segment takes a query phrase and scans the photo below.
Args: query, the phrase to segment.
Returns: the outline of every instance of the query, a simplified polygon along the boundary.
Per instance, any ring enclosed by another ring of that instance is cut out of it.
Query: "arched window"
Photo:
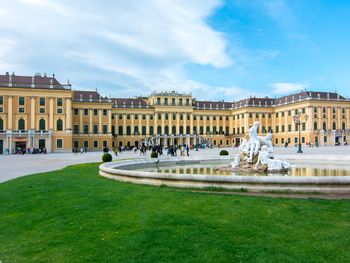
[[[120,125],[118,128],[118,135],[123,135],[123,126]]]
[[[342,130],[345,130],[346,126],[345,128],[345,122],[343,122],[342,125]]]
[[[210,134],[210,126],[207,126],[205,130],[206,130],[206,134]]]
[[[172,126],[172,134],[174,134],[175,136],[176,132],[176,126]]]
[[[46,130],[46,124],[44,119],[40,119],[39,124],[39,130]]]
[[[327,128],[326,122],[323,122],[323,130],[326,130]]]
[[[150,135],[154,135],[154,128],[155,127],[151,126],[149,128],[149,133]]]
[[[62,131],[63,129],[63,123],[61,119],[58,119],[57,122],[57,131]]]
[[[219,134],[223,134],[223,127],[221,125],[219,128]]]
[[[165,127],[164,133],[168,135],[169,133],[169,127],[167,124]]]
[[[184,130],[183,126],[180,126],[179,128],[179,132],[180,134],[184,134]]]
[[[336,123],[334,121],[333,124],[332,129],[335,130],[336,130]]]
[[[138,135],[139,134],[139,130],[138,126],[134,126],[134,135]]]
[[[112,136],[116,135],[115,134],[115,127],[116,126],[112,125]]]
[[[186,134],[190,134],[191,133],[190,126],[186,126]]]
[[[316,121],[314,123],[314,130],[317,130],[318,129],[318,125]]]
[[[129,126],[127,126],[126,133],[127,131],[127,135],[131,135],[131,127]]]
[[[204,130],[203,126],[200,126],[200,135],[203,135],[204,131]]]
[[[25,130],[25,121],[23,119],[19,119],[18,124],[18,130]]]
[[[195,125],[193,128],[193,133],[196,134],[197,134],[197,127]]]
[[[3,123],[3,119],[0,119],[0,131],[3,131],[4,129]]]
[[[161,134],[162,132],[161,126],[159,126],[161,125],[157,126],[157,134]]]
[[[213,134],[217,134],[217,127],[215,126],[213,126]]]
[[[142,135],[146,135],[146,126],[142,126]]]
[[[225,134],[228,135],[229,133],[229,127],[227,125],[225,128]],[[271,129],[271,128],[270,127],[270,129]],[[270,130],[269,131],[270,133]]]

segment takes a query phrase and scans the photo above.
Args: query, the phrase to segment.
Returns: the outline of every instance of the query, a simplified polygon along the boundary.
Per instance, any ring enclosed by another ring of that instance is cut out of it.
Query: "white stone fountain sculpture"
[[[259,122],[254,122],[253,126],[249,129],[248,134],[249,137],[248,140],[244,139],[243,140],[239,149],[239,154],[237,154],[234,160],[231,164],[234,171],[253,172],[276,173],[284,173],[288,172],[291,168],[290,163],[285,161],[281,160],[274,159],[274,153],[272,141],[272,134],[270,133],[263,137],[258,135],[258,128],[260,124]]]

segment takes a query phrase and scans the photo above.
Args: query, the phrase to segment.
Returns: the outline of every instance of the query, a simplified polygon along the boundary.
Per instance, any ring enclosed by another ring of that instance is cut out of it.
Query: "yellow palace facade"
[[[350,100],[334,92],[317,92],[305,91],[278,98],[249,98],[233,102],[217,101],[203,101],[193,98],[191,93],[165,92],[154,92],[147,97],[127,98],[109,98],[101,96],[97,91],[73,91],[70,84],[60,84],[55,77],[37,74],[33,76],[21,76],[7,73],[0,76],[0,154],[7,152],[13,153],[17,148],[46,148],[48,152],[70,152],[74,148],[87,148],[91,150],[101,150],[104,146],[112,147],[122,145],[128,147],[139,146],[145,141],[163,145],[184,144],[194,145],[200,143],[211,144],[215,147],[238,146],[255,120],[261,123],[259,131],[262,135],[272,131],[274,146],[293,145],[298,143],[299,126],[302,145],[331,145],[349,143],[350,133]]]

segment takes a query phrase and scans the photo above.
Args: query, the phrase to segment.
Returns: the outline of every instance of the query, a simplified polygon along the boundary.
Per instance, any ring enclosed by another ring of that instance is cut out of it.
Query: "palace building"
[[[7,73],[0,76],[0,153],[14,152],[16,148],[46,148],[48,152],[68,152],[75,148],[85,147],[91,150],[100,150],[104,147],[125,146],[140,146],[145,140],[164,145],[210,143],[214,146],[238,146],[254,122],[260,121],[259,133],[262,135],[268,132],[272,133],[275,146],[281,146],[285,144],[294,145],[298,143],[299,131],[302,144],[332,145],[348,143],[350,136],[350,100],[334,92],[325,92],[305,91],[278,98],[257,98],[253,97],[236,101],[203,101],[193,98],[191,93],[165,92],[153,92],[147,97],[125,98],[109,98],[101,96],[97,91],[76,91],[71,89],[71,84],[61,84],[55,77],[38,74],[31,76],[20,76]]]

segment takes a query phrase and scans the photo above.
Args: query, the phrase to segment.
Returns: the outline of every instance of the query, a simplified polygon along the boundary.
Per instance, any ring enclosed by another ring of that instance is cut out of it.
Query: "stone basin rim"
[[[117,180],[121,177],[125,177],[122,181],[128,181],[127,178],[132,178],[133,182],[136,179],[144,180],[146,184],[150,184],[146,181],[157,180],[164,180],[163,184],[167,184],[167,181],[173,181],[207,183],[217,183],[222,184],[229,183],[238,184],[236,183],[253,184],[299,185],[327,185],[347,187],[350,193],[350,176],[305,176],[301,177],[297,176],[282,175],[271,175],[265,176],[249,175],[241,176],[237,175],[233,176],[208,175],[200,174],[185,174],[163,173],[159,173],[122,169],[123,167],[144,164],[152,164],[156,163],[156,160],[144,160],[129,160],[116,162],[104,163],[99,166],[100,171],[100,175],[108,178]],[[159,161],[159,163],[175,163],[173,164],[213,161],[232,160],[229,158],[225,158],[222,157],[218,158],[201,158],[185,159],[165,159]],[[157,184],[155,181],[151,184]],[[119,178],[113,178],[113,176],[117,177]]]

